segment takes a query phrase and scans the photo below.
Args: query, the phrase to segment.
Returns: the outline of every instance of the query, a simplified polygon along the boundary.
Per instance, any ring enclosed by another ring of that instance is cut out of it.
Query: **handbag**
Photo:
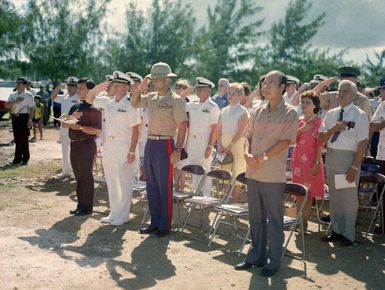
[[[217,158],[217,159],[221,165],[225,165],[233,163],[233,156],[231,152],[227,152],[229,153],[220,154],[220,156],[218,153]]]

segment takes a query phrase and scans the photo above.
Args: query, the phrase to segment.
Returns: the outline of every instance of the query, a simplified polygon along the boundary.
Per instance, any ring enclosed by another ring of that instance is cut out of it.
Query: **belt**
[[[206,138],[206,136],[193,134],[189,136],[193,139],[202,139]]]
[[[71,139],[71,142],[82,142],[87,140],[91,140],[93,138],[84,138],[82,139]]]
[[[149,135],[147,138],[147,139],[152,140],[168,140],[173,138],[170,136],[163,136]]]

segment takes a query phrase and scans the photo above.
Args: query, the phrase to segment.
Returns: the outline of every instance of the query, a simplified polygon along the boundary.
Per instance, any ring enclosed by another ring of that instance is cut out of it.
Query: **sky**
[[[385,0],[312,0],[313,4],[308,16],[309,22],[320,14],[326,12],[325,24],[319,28],[318,32],[312,40],[313,47],[325,49],[330,48],[332,52],[336,52],[342,49],[349,49],[345,59],[354,61],[358,63],[365,61],[367,54],[373,60],[374,51],[381,52],[385,47]],[[254,0],[258,5],[263,7],[262,12],[257,15],[259,19],[264,17],[264,24],[261,30],[268,30],[272,24],[282,18],[285,14],[285,8],[290,0]],[[125,19],[124,13],[128,0],[113,0],[109,5],[109,10],[106,20],[111,27],[117,31],[124,29]],[[180,0],[192,5],[199,26],[204,25],[205,21],[207,5],[213,6],[216,2],[215,0]],[[144,9],[149,8],[151,4],[151,0],[137,0],[138,5]],[[13,0],[12,2],[18,7],[24,4],[27,0]]]

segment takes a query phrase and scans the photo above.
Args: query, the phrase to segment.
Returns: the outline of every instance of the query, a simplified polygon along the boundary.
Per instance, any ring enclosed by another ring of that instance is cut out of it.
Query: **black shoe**
[[[75,216],[83,216],[92,214],[92,210],[84,211],[86,210],[78,210],[77,212],[76,210]]]
[[[25,166],[28,165],[28,162],[24,162],[20,163],[21,166]]]
[[[72,210],[71,209],[69,213],[71,214],[75,214],[80,210],[76,208],[77,209]]]
[[[246,270],[252,267],[254,265],[249,263],[248,263],[244,261],[234,266],[234,269],[237,270]]]
[[[333,241],[342,239],[343,237],[342,235],[334,232],[332,232],[332,233],[325,237],[323,237],[322,236],[321,241],[326,242],[333,242]]]
[[[355,241],[352,241],[348,239],[345,237],[343,237],[341,243],[341,245],[346,246],[351,246],[355,244]]]
[[[21,162],[13,161],[8,164],[10,165],[20,165]]]
[[[157,230],[155,233],[157,237],[164,237],[171,234],[170,233],[169,231],[163,231]]]
[[[374,233],[380,235],[383,233],[383,230],[381,226],[376,226],[374,230]]]
[[[139,229],[139,233],[142,234],[149,234],[154,232],[158,230],[158,228],[157,227],[153,227],[149,226],[150,227],[143,227]]]
[[[330,223],[331,219],[330,220],[330,215],[326,215],[328,216],[320,217],[320,219],[321,221],[326,223]]]
[[[264,268],[263,267],[260,273],[260,276],[265,277],[270,277],[274,275],[278,270],[279,269],[272,270]]]

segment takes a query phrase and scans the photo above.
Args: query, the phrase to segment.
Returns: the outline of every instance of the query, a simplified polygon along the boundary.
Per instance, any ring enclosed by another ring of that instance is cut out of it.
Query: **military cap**
[[[286,75],[287,79],[287,83],[288,85],[293,84],[297,84],[301,81],[299,79],[295,77],[290,75]]]
[[[143,79],[144,78],[140,75],[134,72],[127,72],[126,74],[134,81],[141,82]]]
[[[329,78],[324,75],[320,74],[317,74],[313,76],[313,80],[320,81],[324,81],[328,79]]]
[[[201,77],[197,77],[195,80],[196,82],[195,87],[198,88],[198,87],[203,88],[203,87],[214,88],[215,86],[215,84],[209,80],[205,78]]]
[[[121,83],[130,84],[132,83],[132,79],[126,74],[122,72],[118,71],[114,71],[113,74],[113,78],[112,82],[117,83]]]
[[[379,83],[380,88],[381,87],[385,86],[385,77],[381,78],[380,82]]]
[[[161,62],[154,64],[151,69],[151,79],[159,78],[164,77],[170,78],[173,77],[177,77],[177,75],[172,72],[170,67],[168,64]]]
[[[67,81],[67,85],[77,85],[79,80],[78,79],[78,78],[71,76],[69,77],[68,77]]]
[[[23,82],[23,84],[27,84],[28,82],[28,80],[24,77],[18,77],[16,81],[17,82]]]
[[[113,75],[107,75],[105,76],[106,80],[106,81],[111,82],[113,81],[114,77]]]
[[[37,98],[41,100],[41,96],[36,94],[34,97],[34,99]]]
[[[354,67],[343,66],[338,68],[339,76],[342,77],[358,77],[361,73],[359,69]]]

